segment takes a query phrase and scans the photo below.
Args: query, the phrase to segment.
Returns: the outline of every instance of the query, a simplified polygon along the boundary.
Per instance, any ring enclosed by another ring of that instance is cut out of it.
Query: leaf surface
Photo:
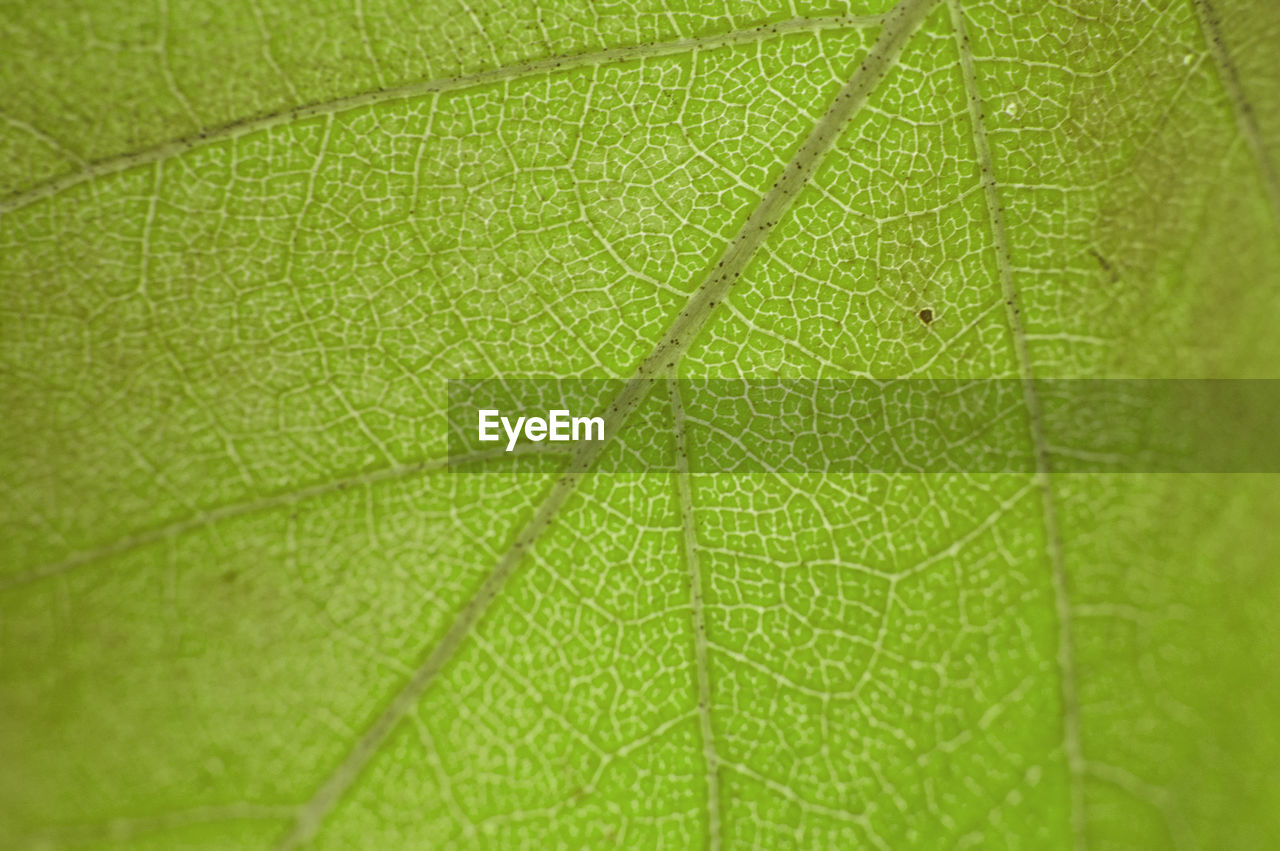
[[[444,379],[472,375],[839,377],[1278,377],[1280,354],[1271,326],[1280,300],[1280,73],[1267,61],[1280,39],[1280,13],[1267,2],[782,4],[669,5],[372,4],[327,11],[267,3],[43,4],[2,10],[0,169],[1,394],[0,840],[6,845],[418,847],[1272,847],[1280,837],[1276,673],[1280,491],[1268,476],[624,476],[458,476],[445,469]]]

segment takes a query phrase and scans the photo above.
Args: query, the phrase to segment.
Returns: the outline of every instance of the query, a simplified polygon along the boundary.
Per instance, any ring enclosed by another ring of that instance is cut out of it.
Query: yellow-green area
[[[1280,377],[1280,63],[1280,8],[1267,0],[972,0],[546,3],[232,0],[56,0],[0,7],[0,846],[8,848],[858,848],[1265,849],[1280,845],[1280,576],[1280,481],[1263,475],[582,475],[455,475],[446,466],[446,379],[544,375],[627,379],[648,362],[686,377]],[[652,396],[634,420],[675,424],[659,441],[688,444],[669,397]],[[742,273],[711,299],[725,257]],[[1043,441],[1029,398],[1027,443]]]

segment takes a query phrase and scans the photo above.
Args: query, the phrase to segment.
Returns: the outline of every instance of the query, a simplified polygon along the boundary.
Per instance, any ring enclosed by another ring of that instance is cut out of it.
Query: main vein
[[[1063,746],[1069,776],[1071,825],[1074,845],[1080,851],[1085,847],[1084,795],[1083,791],[1085,764],[1081,742],[1070,600],[1055,499],[1051,484],[1047,440],[1021,313],[1020,300],[1014,283],[1009,245],[1003,210],[988,141],[983,101],[978,87],[973,57],[959,0],[948,0],[966,94],[976,153],[982,173],[981,178],[991,229],[1001,288],[1014,346],[1015,359],[1022,385],[1024,403],[1028,413],[1030,438],[1035,459],[1035,483],[1039,492],[1051,574],[1051,581],[1058,632],[1057,662],[1063,718]]]
[[[879,37],[750,215],[673,322],[603,414],[606,436],[615,435],[652,389],[653,380],[670,374],[694,337],[737,281],[751,258],[811,178],[825,153],[831,148],[845,126],[896,61],[905,43],[939,0],[903,0],[885,16]],[[308,801],[302,804],[292,826],[278,847],[291,849],[309,841],[331,810],[445,666],[498,595],[529,549],[545,530],[608,445],[608,441],[581,443],[562,475],[553,482],[482,583],[408,681],[397,692]]]

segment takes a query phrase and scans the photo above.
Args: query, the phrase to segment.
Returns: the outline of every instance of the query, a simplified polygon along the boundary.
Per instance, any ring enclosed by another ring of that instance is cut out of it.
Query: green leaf
[[[1280,8],[1262,0],[833,3],[671,4],[355,3],[343,9],[268,0],[119,4],[54,2],[1,8],[0,318],[0,843],[7,847],[792,847],[1269,848],[1280,842],[1277,480],[1267,475],[457,475],[446,468],[445,379],[477,376],[1280,377],[1279,69]],[[1044,449],[1030,398],[1028,443]]]

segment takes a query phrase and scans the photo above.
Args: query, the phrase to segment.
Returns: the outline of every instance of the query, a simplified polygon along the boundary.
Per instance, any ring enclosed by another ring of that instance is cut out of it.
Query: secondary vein
[[[1040,402],[1036,389],[1019,298],[1013,278],[1008,236],[987,135],[985,115],[963,13],[957,0],[948,1],[967,98],[968,108],[991,230],[1001,288],[1014,347],[1015,360],[1021,381],[1035,463],[1034,482],[1039,492],[1051,574],[1051,581],[1058,632],[1057,664],[1063,713],[1063,745],[1069,777],[1071,825],[1074,844],[1078,851],[1085,848],[1084,760],[1081,741],[1070,599],[1055,498],[1051,485],[1048,451]]]
[[[554,56],[507,65],[467,75],[426,80],[361,93],[240,120],[134,151],[86,163],[58,146],[59,150],[81,168],[0,198],[0,217],[88,181],[157,162],[192,150],[316,116],[333,115],[374,104],[405,99],[433,93],[457,91],[542,73],[596,66],[755,42],[793,33],[876,26],[882,17],[846,15],[815,18],[799,18],[721,34],[604,49],[586,53]],[[53,140],[34,127],[22,123],[22,128],[53,145]]]
[[[1208,0],[1192,0],[1207,46],[1217,65],[1223,87],[1231,103],[1238,130],[1248,145],[1260,174],[1262,186],[1267,197],[1274,226],[1280,231],[1280,179],[1266,149],[1252,106],[1245,93],[1237,71],[1225,44],[1216,13]]]
[[[214,525],[227,520],[300,503],[349,488],[366,487],[385,481],[399,480],[441,471],[451,466],[507,460],[524,454],[560,454],[555,450],[539,445],[531,445],[510,453],[497,449],[451,458],[433,458],[367,469],[260,497],[195,510],[184,516],[147,528],[133,530],[110,541],[91,548],[73,552],[61,559],[36,566],[21,572],[0,578],[0,592],[63,575],[82,567],[165,540],[171,540],[193,530]]]
[[[719,781],[719,764],[711,718],[711,688],[707,654],[708,646],[702,594],[702,583],[693,513],[693,498],[688,463],[688,449],[684,411],[677,381],[668,381],[673,426],[676,440],[676,483],[679,496],[684,552],[688,573],[695,659],[695,670],[699,720],[706,784],[708,824],[707,849],[717,851],[721,846],[721,811]]]

